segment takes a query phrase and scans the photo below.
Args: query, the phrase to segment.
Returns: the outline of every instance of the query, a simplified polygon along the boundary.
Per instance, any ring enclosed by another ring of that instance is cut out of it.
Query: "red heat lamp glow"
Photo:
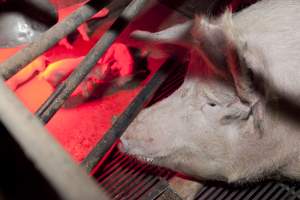
[[[56,86],[66,78],[82,60],[87,53],[112,22],[110,21],[98,28],[97,33],[88,38],[87,33],[83,34],[82,30],[86,31],[84,26],[79,27],[80,34],[71,45],[67,43],[65,38],[55,46],[36,59],[7,81],[7,85],[11,88],[28,109],[33,113],[42,105],[54,90]],[[72,156],[76,161],[81,161],[91,149],[101,138],[104,133],[110,128],[113,118],[121,113],[136,94],[139,88],[129,90],[124,90],[90,101],[86,101],[75,107],[71,108],[62,108],[58,112],[46,126],[49,131],[64,147]],[[133,58],[127,47],[122,43],[114,43],[108,50],[85,80],[75,91],[71,96],[82,95],[88,95],[93,86],[108,82],[120,77],[127,78],[132,74],[134,62]],[[9,57],[13,55],[23,47],[20,46],[15,48],[6,48],[0,50],[0,62],[4,62]],[[64,8],[59,11],[61,19],[77,8]],[[104,9],[95,16],[100,17],[107,14],[108,10]],[[74,6],[79,8],[79,5]]]
[[[144,83],[133,89],[121,90],[94,100],[85,102],[73,108],[63,108],[59,110],[46,126],[49,131],[71,155],[78,162],[82,161],[88,153],[102,137],[105,132],[111,127],[113,119],[125,110],[125,109],[141,88]],[[71,48],[62,41],[47,51],[40,57],[8,81],[8,85],[16,88],[15,93],[28,109],[33,113],[42,105],[50,95],[54,89],[49,82],[42,78],[42,74],[47,74],[46,71],[50,71],[51,64],[54,70],[56,65],[65,66],[74,61],[73,67],[66,67],[69,72],[83,56],[85,56],[92,47],[114,21],[112,20],[101,25],[87,41],[80,34],[73,43]],[[156,30],[160,23],[164,18],[168,17],[172,10],[164,6],[159,4],[140,16],[130,24],[118,38],[116,42],[121,43],[135,47],[143,47],[143,43],[137,42],[129,39],[129,35],[134,29]],[[132,59],[123,44],[119,50],[116,46],[110,50],[114,56],[107,54],[106,61],[103,57],[101,61],[107,64],[111,57],[116,59],[111,64],[110,68],[121,74],[129,74],[131,70]],[[23,47],[16,47],[18,48],[1,49],[0,58],[0,63],[14,54]],[[155,72],[164,61],[148,58],[148,66],[151,66],[151,73]],[[20,78],[21,82],[28,77],[28,80],[16,87],[13,80]],[[115,64],[119,61],[121,65]],[[31,72],[35,69],[35,73]]]
[[[90,148],[92,143],[97,142],[101,136],[111,125],[110,119],[119,114],[127,105],[133,96],[134,90],[132,91],[121,91],[122,94],[115,94],[92,101],[85,102],[73,108],[61,109],[49,123],[47,126],[48,130],[56,137],[69,152],[71,152],[76,160],[81,160],[87,152],[86,148]],[[83,60],[84,56],[75,56],[47,63],[47,60],[57,60],[54,58],[55,52],[48,58],[47,53],[35,60],[6,82],[22,101],[31,112],[35,112],[53,91],[57,85],[67,78],[79,63]],[[109,82],[117,78],[129,78],[132,74],[134,61],[127,47],[121,43],[113,44],[99,61],[95,67],[85,80],[79,86],[72,95],[89,96],[91,91],[95,85],[101,84],[105,82]],[[7,51],[7,54],[14,53],[17,49],[5,49],[3,52]],[[62,52],[58,51],[60,57]],[[1,53],[2,57],[5,54]]]
[[[75,160],[79,162],[83,160],[88,153],[102,137],[105,132],[111,127],[113,119],[125,110],[128,105],[137,94],[144,83],[134,89],[120,90],[117,92],[104,96],[100,98],[85,102],[73,108],[63,108],[59,110],[46,126],[49,131]],[[89,40],[84,40],[80,34],[73,43],[71,50],[68,46],[61,42],[47,51],[33,63],[21,71],[7,82],[13,82],[12,80],[17,76],[21,77],[30,75],[28,80],[22,84],[15,90],[15,93],[28,109],[33,113],[42,105],[50,95],[54,89],[45,79],[41,78],[39,71],[44,68],[50,70],[49,65],[57,65],[67,59],[82,59],[97,41],[106,31],[114,21],[112,20],[99,26]],[[119,37],[116,42],[139,48],[143,47],[143,43],[129,39],[129,35],[133,30],[140,29],[155,31],[161,22],[170,15],[174,11],[160,4],[159,4],[154,6],[145,13],[143,13],[127,27]],[[116,50],[115,58],[122,64],[131,65],[131,59],[127,53],[122,53],[123,50]],[[1,49],[0,58],[0,63],[9,57],[16,53],[21,47],[15,48]],[[148,58],[148,66],[151,66],[151,73],[155,72],[164,61],[163,59],[156,59]],[[33,66],[39,63],[43,63],[46,57],[47,63],[43,66]],[[128,73],[131,71],[124,67],[124,73]],[[36,70],[33,77],[31,68]],[[7,84],[13,87],[12,83]]]
[[[63,40],[34,61],[10,79],[7,83],[28,109],[33,113],[42,105],[54,90],[55,86],[66,78],[78,64],[101,36],[108,28],[113,21],[104,24],[95,31],[91,38],[87,38],[85,24],[78,29],[80,33],[81,37],[77,37],[71,46]],[[123,111],[139,91],[141,87],[129,90],[124,90],[90,101],[84,102],[73,108],[61,108],[46,126],[49,131],[64,147],[71,155],[76,160],[80,162],[100,139],[105,132],[111,127],[113,119]],[[97,76],[98,70],[100,74],[109,74],[106,81],[109,81],[118,76],[123,76],[130,75],[132,71],[133,60],[126,46],[120,43],[113,45],[107,53],[99,61],[92,74],[87,78],[86,87],[89,92],[89,83],[94,83],[101,84],[103,80]],[[116,41],[121,42],[132,46],[143,47],[142,43],[130,40],[128,36],[132,30],[139,29],[143,29],[151,31],[155,31],[162,21],[170,16],[173,11],[165,6],[158,4],[143,14],[136,20],[129,25]],[[1,49],[0,58],[0,62],[2,62],[22,48],[22,47]],[[164,59],[154,59],[148,58],[148,64],[151,68],[152,74],[164,61]],[[77,5],[72,8],[68,8],[59,10],[61,20],[81,5]],[[83,93],[85,85],[81,84],[72,95]],[[109,10],[102,10],[97,17],[105,16]],[[240,0],[235,0],[235,2],[240,2]],[[235,3],[234,9],[237,7]]]

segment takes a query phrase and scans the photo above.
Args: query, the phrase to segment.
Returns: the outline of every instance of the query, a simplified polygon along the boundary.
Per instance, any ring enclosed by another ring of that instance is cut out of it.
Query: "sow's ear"
[[[152,57],[160,58],[167,57],[174,54],[179,55],[185,60],[187,53],[187,48],[190,48],[192,44],[191,39],[192,39],[191,34],[191,29],[193,25],[193,21],[191,20],[184,23],[175,25],[166,29],[162,30],[158,32],[151,32],[138,30],[133,32],[131,35],[132,38],[139,40],[144,41],[146,45],[145,46],[148,52],[150,51]],[[177,48],[179,47],[185,47],[183,48]],[[176,47],[173,46],[176,45]]]
[[[245,42],[244,44],[234,29],[232,18],[232,14],[230,11],[226,11],[222,16],[216,19],[210,19],[197,15],[193,21],[188,21],[184,23],[176,25],[158,32],[153,33],[145,31],[134,31],[130,36],[136,39],[146,41],[149,47],[157,51],[168,53],[172,53],[176,52],[176,48],[165,47],[159,49],[152,46],[163,43],[168,44],[174,44],[190,48],[195,47],[198,51],[206,63],[215,73],[227,78],[229,77],[234,82],[237,93],[241,100],[249,104],[253,104],[253,99],[252,95],[253,91],[252,87],[251,72],[247,66],[243,56],[243,51],[247,48]]]
[[[193,26],[193,20],[192,22],[191,20],[184,23],[175,25],[161,31],[152,33],[152,32],[138,30],[133,32],[130,36],[136,39],[150,42],[161,43],[166,43],[182,45],[184,46],[189,45],[191,38],[191,34],[190,36],[191,29]]]
[[[194,39],[195,45],[206,63],[210,67],[218,74],[233,81],[236,89],[237,94],[243,102],[251,104],[256,103],[253,94],[254,90],[252,80],[252,73],[245,60],[243,55],[247,48],[246,42],[244,42],[238,32],[235,30],[232,19],[232,14],[230,11],[226,11],[222,16],[216,19],[210,19],[200,16],[196,16],[193,28],[192,29],[192,35]]]

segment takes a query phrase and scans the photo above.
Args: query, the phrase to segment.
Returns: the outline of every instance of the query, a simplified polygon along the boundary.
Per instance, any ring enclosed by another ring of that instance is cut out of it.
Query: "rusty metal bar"
[[[0,94],[1,98],[0,105],[0,120],[9,131],[11,135],[20,146],[27,157],[43,175],[61,198],[66,200],[87,199],[91,200],[94,199],[101,199],[105,200],[108,199],[93,180],[77,166],[58,143],[51,136],[44,128],[38,119],[37,119],[26,109],[9,88],[6,87],[4,81],[0,76]]]
[[[78,65],[72,74],[61,84],[57,88],[54,92],[49,98],[39,109],[35,114],[40,118],[42,122],[47,123],[52,117],[59,109],[65,101],[88,74],[92,69],[100,58],[115,40],[117,37],[128,24],[139,12],[143,8],[147,1],[148,0],[133,0],[124,10],[121,14],[116,20],[111,27],[95,45],[89,52],[82,62]]]
[[[102,159],[109,150],[114,144],[116,140],[120,138],[125,130],[138,114],[139,112],[148,102],[162,83],[165,81],[172,68],[174,69],[175,65],[179,65],[178,61],[175,56],[173,56],[167,60],[155,74],[149,82],[131,103],[127,108],[103,137],[102,139],[93,149],[83,161],[81,164],[86,170],[89,174]]]
[[[60,40],[66,36],[74,31],[77,27],[95,14],[101,9],[108,5],[112,0],[92,0],[87,3],[75,11],[59,23],[55,25],[46,32],[44,33],[38,38],[28,45],[4,62],[4,63],[0,64],[0,75],[6,80],[11,77],[24,67],[57,43]]]

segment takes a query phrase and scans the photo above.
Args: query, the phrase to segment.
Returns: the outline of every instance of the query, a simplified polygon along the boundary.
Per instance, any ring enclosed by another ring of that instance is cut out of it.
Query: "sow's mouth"
[[[130,152],[128,146],[128,142],[125,140],[120,140],[117,146],[118,146],[118,148],[121,152],[126,153],[126,154],[131,156],[141,161],[146,163],[151,164],[157,165],[159,162],[163,157],[152,157]]]

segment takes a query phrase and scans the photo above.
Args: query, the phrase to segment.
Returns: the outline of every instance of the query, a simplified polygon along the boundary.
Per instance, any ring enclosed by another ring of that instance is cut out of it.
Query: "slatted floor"
[[[115,151],[107,159],[94,176],[101,187],[109,194],[112,199],[117,200],[129,200],[148,199],[144,197],[149,197],[149,199],[154,199],[168,186],[167,182],[162,179],[167,180],[172,177],[174,173],[165,169],[160,168],[143,163],[139,162],[134,158],[125,155],[117,150],[113,150]]]
[[[167,180],[174,176],[173,172],[137,161],[137,160],[118,151],[115,149],[95,174],[94,176],[101,187],[115,200],[153,200],[160,196],[165,190],[168,187]],[[265,183],[253,184],[245,186],[235,186],[217,183],[218,184],[210,184],[204,185],[197,195],[196,200],[300,200],[300,183],[291,183],[267,182]]]
[[[226,185],[222,186],[214,186],[210,185],[204,186],[197,196],[196,200],[296,200],[300,199],[300,185],[296,183],[283,183],[270,182],[266,183],[263,183],[245,187],[235,187]]]

